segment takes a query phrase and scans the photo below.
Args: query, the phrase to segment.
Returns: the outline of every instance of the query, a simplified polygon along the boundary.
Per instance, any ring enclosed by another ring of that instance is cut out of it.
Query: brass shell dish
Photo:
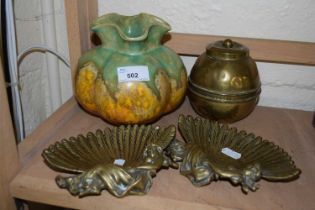
[[[88,195],[99,195],[103,189],[106,189],[112,194],[117,197],[122,197],[128,194],[134,194],[138,195],[148,193],[152,184],[152,177],[155,176],[158,170],[163,167],[176,166],[165,154],[164,150],[175,137],[176,130],[175,126],[171,126],[164,128],[155,127],[150,125],[132,126],[131,125],[104,129],[106,130],[98,130],[94,133],[90,132],[85,136],[81,135],[62,140],[50,146],[43,151],[42,155],[47,165],[54,169],[59,171],[78,174],[74,176],[66,177],[58,175],[56,178],[57,185],[61,188],[66,188],[73,195],[77,195],[80,197]]]
[[[198,117],[186,116],[181,115],[179,118],[179,130],[187,144],[177,140],[172,142],[168,149],[172,159],[178,161],[182,161],[180,168],[180,173],[188,178],[196,186],[203,186],[210,183],[212,180],[225,179],[229,180],[235,185],[241,185],[244,193],[258,189],[257,182],[262,178],[271,181],[287,181],[296,178],[301,172],[295,165],[288,153],[273,143],[256,136],[254,134],[243,131],[238,132],[236,128],[225,125]]]

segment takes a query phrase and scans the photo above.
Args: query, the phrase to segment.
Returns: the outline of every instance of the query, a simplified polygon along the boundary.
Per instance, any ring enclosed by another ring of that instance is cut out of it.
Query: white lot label
[[[150,81],[148,66],[126,66],[122,67],[118,67],[117,69],[118,81],[121,82],[140,81]]]
[[[125,160],[123,159],[115,159],[114,162],[115,165],[123,166],[125,162]]]
[[[237,152],[236,152],[233,150],[229,148],[223,148],[221,151],[222,153],[234,159],[238,159],[241,158],[241,154]]]

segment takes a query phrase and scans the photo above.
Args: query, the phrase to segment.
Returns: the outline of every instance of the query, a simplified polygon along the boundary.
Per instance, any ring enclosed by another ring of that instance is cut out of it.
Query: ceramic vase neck
[[[96,33],[100,38],[102,42],[102,47],[109,49],[112,49],[121,53],[132,54],[139,54],[147,52],[159,47],[162,38],[165,33],[171,29],[168,23],[159,18],[149,14],[142,13],[138,15],[132,16],[125,16],[119,15],[115,13],[111,13],[103,16],[99,18],[93,23],[92,27],[92,31]]]

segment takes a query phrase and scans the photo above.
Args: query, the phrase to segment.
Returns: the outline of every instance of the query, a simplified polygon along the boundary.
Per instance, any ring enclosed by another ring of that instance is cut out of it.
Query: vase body
[[[83,108],[90,112],[98,115],[110,122],[116,124],[124,124],[147,123],[155,120],[165,113],[169,112],[175,108],[180,104],[184,97],[187,85],[187,75],[183,64],[179,56],[170,49],[160,44],[161,39],[166,32],[170,30],[170,26],[165,22],[159,18],[152,15],[142,13],[135,16],[123,16],[113,13],[102,16],[97,19],[92,26],[92,31],[96,33],[103,43],[101,45],[85,53],[79,60],[75,86],[76,98]]]

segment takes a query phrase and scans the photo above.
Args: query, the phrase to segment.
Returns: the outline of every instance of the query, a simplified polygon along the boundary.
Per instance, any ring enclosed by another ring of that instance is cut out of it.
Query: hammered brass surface
[[[188,178],[196,186],[203,186],[212,182],[210,181],[221,179],[228,180],[234,185],[241,185],[244,193],[247,193],[249,190],[254,191],[258,189],[257,182],[262,178],[271,181],[288,181],[297,178],[301,171],[295,165],[288,153],[278,146],[271,142],[255,136],[254,134],[243,131],[238,131],[236,128],[198,117],[186,116],[181,115],[179,118],[179,130],[186,143],[177,140],[172,142],[168,149],[173,160],[182,161],[180,168],[180,173]],[[222,151],[229,150],[231,154]]]
[[[254,61],[249,55],[249,50],[245,46],[228,39],[224,41],[219,41],[208,45],[205,52],[201,55],[198,58],[192,69],[189,79],[188,97],[196,112],[205,117],[223,122],[233,122],[242,119],[252,112],[258,101],[261,88],[260,80],[257,67]]]
[[[152,185],[152,177],[156,175],[157,171],[162,168],[177,167],[177,165],[166,156],[164,150],[175,137],[176,130],[175,126],[171,126],[164,128],[155,127],[151,125],[131,126],[130,125],[104,129],[106,130],[97,130],[95,133],[89,132],[86,136],[80,135],[66,139],[51,145],[43,151],[42,155],[47,165],[53,169],[58,171],[72,173],[78,173],[78,175],[68,177],[58,176],[56,178],[57,185],[61,188],[65,188],[73,195],[77,195],[80,197],[90,195],[99,195],[103,189],[106,189],[112,194],[117,197],[122,197],[129,194],[141,195],[147,193],[150,189]],[[124,163],[116,164],[118,159]]]

